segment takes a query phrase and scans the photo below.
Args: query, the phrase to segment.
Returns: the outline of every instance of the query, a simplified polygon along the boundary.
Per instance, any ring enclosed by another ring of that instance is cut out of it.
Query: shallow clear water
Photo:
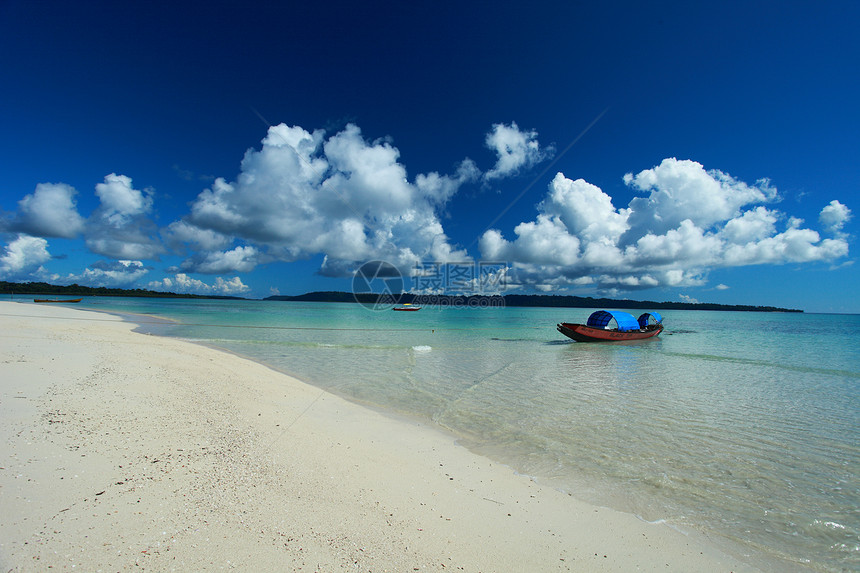
[[[682,311],[663,311],[666,330],[658,339],[626,343],[588,344],[571,342],[555,331],[556,322],[585,322],[589,309],[495,308],[426,308],[414,313],[374,312],[355,304],[131,299],[86,299],[80,306],[171,317],[179,324],[148,327],[163,334],[214,344],[255,358],[350,399],[432,421],[456,434],[466,446],[583,499],[635,513],[648,521],[663,520],[678,526],[702,526],[740,543],[825,571],[858,570],[860,564],[860,316]]]

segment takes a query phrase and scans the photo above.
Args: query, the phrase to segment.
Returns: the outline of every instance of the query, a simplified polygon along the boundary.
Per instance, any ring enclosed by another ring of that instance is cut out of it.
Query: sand
[[[60,306],[0,302],[0,567],[4,571],[82,570],[95,571],[155,570],[160,571],[460,571],[473,572],[614,571],[753,571],[748,559],[725,554],[703,531],[680,532],[663,524],[646,523],[629,514],[587,504],[458,446],[453,437],[424,424],[398,419],[352,403],[249,360],[192,343],[132,332],[134,326],[112,316]]]

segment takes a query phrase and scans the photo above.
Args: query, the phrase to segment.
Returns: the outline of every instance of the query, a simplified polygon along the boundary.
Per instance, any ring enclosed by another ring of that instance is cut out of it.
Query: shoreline
[[[684,532],[617,511],[585,503],[457,445],[452,436],[421,422],[396,418],[356,404],[237,354],[185,341],[133,332],[135,325],[117,317],[80,320],[93,312],[61,307],[40,307],[4,301],[0,308],[4,350],[0,364],[0,513],[13,517],[0,523],[0,564],[7,570],[26,571],[77,566],[88,570],[141,566],[161,570],[240,568],[245,570],[474,571],[755,571],[750,558],[739,559],[724,552],[705,532]]]

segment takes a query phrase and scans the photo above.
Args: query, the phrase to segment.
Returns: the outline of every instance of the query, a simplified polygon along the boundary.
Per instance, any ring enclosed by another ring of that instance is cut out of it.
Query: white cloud
[[[236,295],[250,291],[250,287],[244,284],[238,276],[226,280],[221,277],[216,277],[215,284],[211,287],[215,293],[222,295]]]
[[[471,260],[467,252],[451,243],[439,218],[462,185],[481,180],[481,172],[473,160],[466,158],[457,165],[453,173],[428,172],[410,177],[400,159],[400,151],[388,140],[368,141],[352,123],[333,135],[282,124],[270,127],[259,148],[246,151],[236,180],[218,178],[193,201],[188,215],[159,230],[154,221],[154,191],[135,188],[130,176],[111,172],[94,189],[100,205],[85,219],[76,211],[74,188],[63,184],[42,184],[20,202],[18,212],[0,222],[0,231],[26,231],[32,236],[40,235],[73,238],[82,234],[89,251],[118,261],[159,259],[169,245],[173,253],[187,256],[173,271],[216,273],[248,272],[261,263],[296,260],[322,254],[325,261],[319,272],[326,274],[348,275],[360,263],[372,259],[386,260],[405,270],[425,260],[461,262]],[[485,142],[499,155],[489,179],[514,174],[549,156],[552,150],[540,146],[536,131],[522,131],[514,123],[494,125]],[[78,276],[92,280],[114,280],[105,269],[92,268]],[[523,235],[539,242],[543,227],[532,232],[523,226]]]
[[[95,186],[95,192],[100,200],[100,206],[85,220],[77,211],[75,200],[76,191],[67,184],[38,184],[33,194],[28,195],[18,202],[18,211],[7,225],[9,230],[16,230],[32,236],[74,238],[83,233],[88,247],[92,252],[116,259],[128,260],[157,258],[165,250],[157,239],[155,224],[146,217],[152,211],[153,201],[151,192],[135,190],[129,177],[112,173]]]
[[[445,204],[457,191],[464,183],[475,181],[480,177],[480,172],[473,160],[467,159],[462,162],[458,168],[455,176],[441,175],[436,172],[432,172],[428,174],[419,174],[416,178],[415,184],[422,194],[434,203]]]
[[[775,234],[775,225],[778,219],[778,214],[760,206],[736,217],[726,222],[720,233],[720,237],[733,244],[745,244],[751,241],[760,240]]]
[[[104,182],[95,185],[96,195],[100,198],[101,204],[99,211],[99,216],[108,222],[116,226],[122,226],[135,216],[143,215],[150,212],[154,203],[150,192],[145,193],[132,187],[132,181],[130,177],[113,173],[104,177]]]
[[[209,229],[204,229],[190,224],[186,221],[175,221],[169,225],[163,234],[167,243],[174,248],[178,250],[182,249],[186,246],[190,246],[195,249],[201,249],[205,251],[218,250],[226,248],[233,240],[233,238]]]
[[[819,234],[814,230],[791,227],[785,231],[770,237],[740,245],[729,245],[725,250],[722,256],[722,266],[737,266],[759,264],[779,264],[787,262],[801,263],[819,261],[830,261],[848,255],[848,243],[842,239],[829,239],[821,240]]]
[[[348,277],[362,261],[384,259],[406,271],[422,261],[459,262],[471,260],[467,252],[451,242],[439,218],[463,185],[483,179],[476,163],[466,158],[450,173],[428,172],[410,178],[397,149],[389,140],[367,141],[358,127],[351,124],[332,136],[282,124],[269,129],[260,147],[246,151],[235,181],[219,178],[193,200],[189,214],[159,232],[153,220],[154,191],[134,189],[132,178],[113,172],[94,188],[101,204],[86,220],[77,212],[76,191],[66,184],[40,184],[18,203],[17,213],[3,221],[2,230],[22,232],[0,252],[0,271],[5,277],[47,272],[41,266],[51,258],[44,237],[85,238],[88,249],[116,261],[99,263],[70,278],[84,284],[126,284],[143,278],[149,270],[141,261],[158,258],[165,250],[162,241],[187,258],[172,270],[176,276],[152,283],[176,291],[231,295],[249,290],[237,277],[207,283],[190,277],[191,272],[221,275],[251,271],[261,264],[325,255],[320,274]],[[817,216],[822,234],[805,226],[803,221],[770,207],[780,196],[765,178],[751,185],[693,161],[668,158],[652,168],[624,175],[623,180],[638,196],[618,208],[606,192],[585,180],[556,175],[534,213],[507,232],[489,228],[478,242],[483,260],[507,262],[505,284],[548,290],[584,285],[613,292],[664,286],[699,286],[705,284],[710,269],[746,265],[835,261],[848,255],[848,235],[842,231],[853,215],[849,208],[834,199]],[[549,157],[553,150],[539,145],[536,131],[523,131],[515,123],[494,125],[484,141],[498,159],[483,181],[513,175]]]
[[[697,266],[710,265],[719,259],[722,243],[715,235],[706,233],[694,224],[690,219],[681,222],[677,229],[671,229],[662,235],[647,234],[637,240],[635,246],[628,247],[625,251],[625,257],[629,263],[636,267],[643,267],[672,265],[685,267],[691,265]]]
[[[625,272],[621,269],[608,269],[612,271],[599,276],[594,283],[603,289],[610,287],[617,293],[623,290],[637,290],[662,286],[676,287],[683,286],[689,287],[705,285],[706,279],[697,268],[687,270],[683,269],[654,269],[643,271],[632,270]]]
[[[837,200],[833,200],[826,206],[822,210],[819,216],[819,220],[824,227],[825,231],[836,234],[840,233],[844,225],[852,216],[851,210]]]
[[[119,260],[117,261],[102,261],[95,263],[79,274],[71,274],[64,277],[57,275],[51,277],[52,281],[67,284],[75,283],[93,287],[121,287],[130,285],[145,277],[149,271],[140,260]]]
[[[233,183],[220,178],[194,200],[189,217],[170,225],[171,242],[193,241],[202,247],[205,240],[213,251],[225,248],[228,240],[240,239],[256,248],[254,252],[231,253],[234,261],[238,258],[247,266],[260,259],[290,261],[319,254],[327,256],[322,274],[350,274],[357,261],[381,259],[406,269],[423,260],[467,260],[466,253],[450,244],[435,210],[449,200],[461,185],[478,177],[477,167],[469,160],[463,160],[455,175],[419,174],[411,184],[404,166],[399,163],[399,151],[387,141],[366,142],[357,126],[351,125],[327,139],[319,131],[312,134],[299,127],[278,126],[271,127],[259,150],[247,150],[241,165],[241,173]],[[215,263],[227,260],[227,253],[199,253],[183,263],[181,269],[201,272],[229,272]]]
[[[364,140],[358,127],[354,125],[348,125],[345,129],[328,140],[324,145],[325,154],[335,172],[326,182],[337,193],[354,215],[363,216],[369,209],[375,213],[392,214],[401,213],[413,205],[414,187],[408,183],[405,167],[398,162],[400,152],[387,142],[376,142],[370,145]]]
[[[237,295],[248,292],[250,288],[242,282],[238,276],[226,280],[221,277],[216,277],[214,284],[209,284],[182,273],[177,273],[173,278],[167,277],[159,281],[151,281],[146,288],[157,291],[190,294],[217,295]]]
[[[502,238],[500,233],[490,230],[480,240],[480,248],[485,259],[500,261],[527,261],[534,264],[573,265],[579,260],[580,239],[570,234],[560,218],[540,214],[535,222],[522,222],[513,230],[518,238],[510,243]]]
[[[28,194],[18,202],[18,211],[17,216],[10,225],[11,229],[33,236],[67,238],[74,238],[82,232],[85,220],[77,212],[75,200],[76,191],[71,186],[61,183],[57,184],[39,183],[33,194]]]
[[[537,139],[538,133],[534,131],[521,131],[514,121],[510,125],[500,124],[494,124],[491,132],[486,135],[485,144],[499,156],[495,166],[483,176],[488,180],[514,175],[524,168],[528,168],[542,161],[552,155],[552,149],[542,149]]]
[[[105,233],[100,236],[92,236],[86,239],[87,248],[94,253],[105,256],[118,259],[132,258],[139,259],[155,259],[164,249],[139,229],[130,229],[127,234],[116,232]]]
[[[191,259],[184,261],[181,267],[185,271],[209,274],[219,274],[237,272],[249,272],[257,266],[260,255],[257,249],[252,246],[238,246],[230,251],[211,251],[204,254],[199,260]]]
[[[591,242],[605,240],[614,243],[627,228],[628,209],[616,210],[610,197],[599,188],[581,179],[573,181],[564,177],[563,173],[558,173],[550,184],[547,196],[539,206],[539,210],[560,217],[569,231]]]
[[[545,198],[538,204],[535,221],[519,223],[514,229],[515,239],[509,240],[497,229],[486,230],[479,242],[482,258],[511,263],[510,283],[526,285],[561,285],[559,277],[568,284],[584,281],[604,290],[617,291],[665,286],[704,286],[709,268],[762,264],[804,263],[835,260],[848,254],[848,242],[839,232],[851,211],[836,201],[824,209],[819,220],[837,236],[823,240],[816,231],[803,227],[803,221],[757,204],[777,200],[777,191],[764,179],[751,186],[717,170],[707,171],[697,162],[666,159],[658,167],[623,177],[626,183],[650,195],[632,199],[627,208],[616,209],[607,193],[583,180],[570,180],[559,172],[550,184]],[[776,228],[784,220],[784,230]]]
[[[156,237],[156,225],[146,216],[152,211],[153,201],[150,192],[143,192],[133,188],[131,178],[113,173],[104,178],[104,182],[96,185],[96,193],[101,201],[100,205],[86,222],[85,238],[87,247],[94,253],[120,260],[145,259],[154,259],[164,252],[164,248]]]
[[[637,197],[630,202],[630,237],[635,238],[647,233],[662,234],[688,219],[701,228],[708,229],[713,225],[738,216],[742,207],[752,204],[777,201],[777,192],[764,178],[751,186],[717,170],[706,171],[702,165],[694,161],[666,158],[656,167],[642,171],[635,176],[629,173],[624,176],[625,183],[637,190],[649,193],[648,197]]]
[[[0,278],[5,280],[17,278],[33,272],[40,268],[42,264],[50,260],[51,256],[47,249],[48,244],[45,239],[22,234],[18,236],[7,245],[0,256]]]

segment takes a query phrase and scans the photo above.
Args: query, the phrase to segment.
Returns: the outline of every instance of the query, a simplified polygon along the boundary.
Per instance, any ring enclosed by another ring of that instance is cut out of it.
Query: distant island
[[[803,313],[803,310],[782,308],[770,306],[732,305],[707,303],[663,302],[600,298],[560,295],[535,295],[513,294],[492,296],[474,295],[418,295],[410,293],[404,293],[396,299],[397,304],[485,307],[497,307],[501,306],[522,307],[608,308],[621,309],[672,310],[700,310]],[[356,294],[336,291],[323,291],[294,296],[279,295],[267,297],[266,301],[327,302],[381,304],[388,302],[385,296],[371,293]]]
[[[242,297],[215,295],[202,295],[165,292],[140,289],[129,289],[98,287],[87,287],[76,284],[66,285],[57,285],[41,282],[16,283],[0,281],[0,295],[41,295],[64,296],[110,296],[133,297],[168,298],[207,299],[219,299],[242,300]]]
[[[322,291],[293,296],[278,295],[267,297],[264,301],[321,302],[377,304],[393,303],[431,306],[512,307],[610,308],[617,309],[674,310],[700,310],[803,313],[803,310],[782,308],[770,306],[732,305],[709,303],[662,302],[558,295],[536,295],[512,294],[491,296],[477,295],[418,295],[410,293],[403,293],[393,300],[388,296],[371,293],[354,293],[335,291]],[[0,280],[0,295],[101,296],[200,299],[249,300],[243,297],[218,295],[207,295],[176,293],[146,290],[99,287],[88,287],[75,284],[69,285],[54,285],[42,282],[15,283]]]

